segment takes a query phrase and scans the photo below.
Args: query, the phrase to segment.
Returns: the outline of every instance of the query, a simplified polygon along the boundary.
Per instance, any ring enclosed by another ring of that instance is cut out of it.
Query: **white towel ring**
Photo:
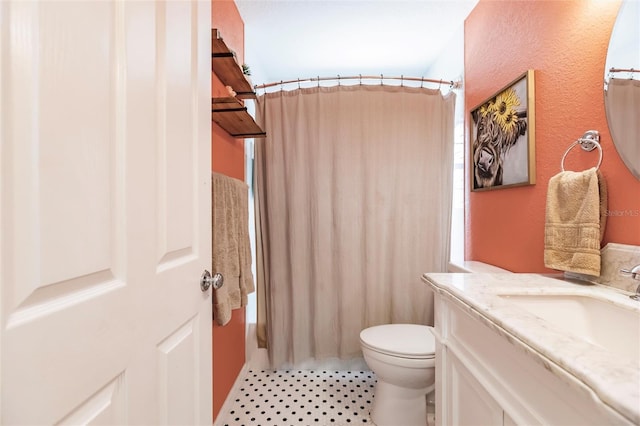
[[[599,159],[596,168],[598,170],[602,162],[603,156],[603,151],[601,146],[599,142],[599,132],[594,130],[590,130],[572,144],[569,147],[565,152],[561,160],[561,169],[563,172],[565,171],[564,164],[565,159],[568,154],[576,145],[580,145],[582,149],[589,152],[598,147],[599,153]]]

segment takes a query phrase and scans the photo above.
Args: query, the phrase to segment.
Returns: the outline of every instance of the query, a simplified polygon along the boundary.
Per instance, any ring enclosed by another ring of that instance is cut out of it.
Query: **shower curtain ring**
[[[359,74],[359,84],[362,85],[362,76],[363,75]]]
[[[382,73],[381,75],[381,80],[380,84],[382,87],[383,83],[383,80],[384,78]]]
[[[280,91],[283,91],[283,80],[281,80],[280,85]]]
[[[422,76],[421,81],[421,88],[424,88],[424,76]]]
[[[300,89],[301,88],[300,83],[300,78],[297,78],[298,84],[298,89]]]
[[[403,76],[401,73],[401,87],[403,87]]]
[[[320,85],[320,78],[318,74],[317,79],[317,86],[319,89]]]
[[[340,76],[338,73],[337,77],[338,81],[338,86],[342,85],[341,84]]]

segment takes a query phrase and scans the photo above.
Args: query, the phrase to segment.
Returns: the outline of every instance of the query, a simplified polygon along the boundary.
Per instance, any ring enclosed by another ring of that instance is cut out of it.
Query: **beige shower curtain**
[[[420,279],[421,273],[444,271],[448,262],[452,188],[454,93],[442,96],[439,91],[420,88],[361,85],[311,88],[265,94],[258,98],[257,119],[269,136],[256,143],[257,262],[259,334],[263,344],[266,340],[272,367],[308,365],[311,360],[360,358],[359,332],[365,327],[386,323],[408,323],[433,324],[433,300],[431,292]]]

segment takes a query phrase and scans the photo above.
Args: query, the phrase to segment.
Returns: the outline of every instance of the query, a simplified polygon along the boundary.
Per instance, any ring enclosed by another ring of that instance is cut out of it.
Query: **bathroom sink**
[[[619,305],[607,300],[590,296],[578,295],[502,294],[501,297],[520,308],[546,321],[560,330],[599,346],[615,354],[637,363],[640,358],[640,311],[627,306]]]

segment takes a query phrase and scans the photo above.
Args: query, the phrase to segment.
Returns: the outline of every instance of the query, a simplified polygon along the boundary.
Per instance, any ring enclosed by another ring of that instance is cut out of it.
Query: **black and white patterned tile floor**
[[[228,411],[219,413],[223,422],[215,422],[227,426],[330,426],[373,425],[369,415],[374,396],[375,376],[371,371],[288,370],[280,371],[258,370],[248,370],[246,376],[235,394],[229,396],[233,404],[227,404]]]

